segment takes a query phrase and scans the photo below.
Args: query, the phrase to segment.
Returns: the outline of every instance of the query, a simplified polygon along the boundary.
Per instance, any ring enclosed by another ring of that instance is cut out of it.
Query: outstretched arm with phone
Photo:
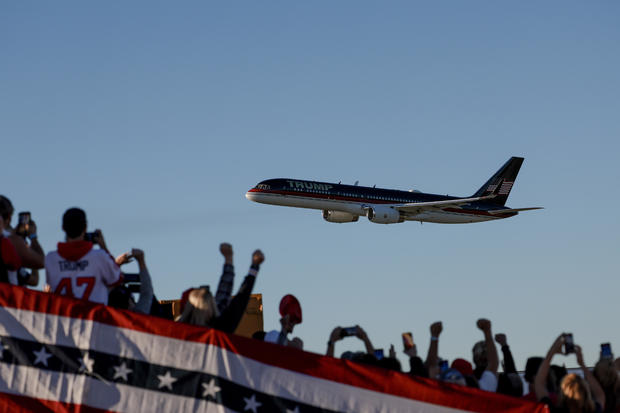
[[[332,332],[329,339],[326,354],[328,356],[333,357],[334,355],[335,342],[341,340],[345,337],[350,336],[355,336],[364,342],[366,350],[368,354],[374,355],[374,348],[372,344],[365,331],[358,325],[344,328],[340,327],[336,327]]]

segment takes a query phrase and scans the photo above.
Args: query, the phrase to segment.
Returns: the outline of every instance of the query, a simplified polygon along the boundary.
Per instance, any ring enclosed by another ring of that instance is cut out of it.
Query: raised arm
[[[491,372],[496,375],[498,370],[499,362],[497,351],[495,346],[493,337],[491,329],[491,322],[487,319],[479,319],[477,322],[477,326],[483,333],[485,337],[485,344],[487,359],[488,364],[487,365],[486,370]]]
[[[516,367],[514,361],[510,348],[507,343],[507,339],[505,334],[495,334],[495,341],[500,344],[503,355],[504,365],[504,373],[517,373]]]
[[[235,275],[233,263],[233,250],[231,244],[227,243],[220,243],[220,251],[225,260],[222,274],[219,281],[215,297],[215,301],[219,312],[221,314],[229,304],[231,298]]]
[[[544,398],[548,398],[549,394],[546,388],[547,377],[553,356],[557,354],[561,353],[562,346],[564,342],[564,336],[560,335],[554,342],[550,348],[545,358],[541,364],[536,375],[534,379],[534,388],[537,400],[539,401]]]
[[[250,298],[251,293],[261,264],[264,260],[264,254],[259,250],[255,250],[252,256],[252,264],[248,273],[234,298],[230,302],[221,315],[217,318],[212,326],[215,328],[225,332],[233,333],[236,329],[244,313]]]
[[[343,338],[341,333],[343,328],[339,327],[335,327],[337,328],[334,328],[330,335],[330,337],[327,344],[327,348],[326,355],[334,358],[335,343]]]
[[[430,343],[425,364],[430,378],[436,378],[439,372],[438,361],[438,349],[439,337],[443,329],[442,322],[438,321],[430,325]]]
[[[144,252],[139,249],[132,249],[132,254],[135,258],[139,266],[140,282],[140,287],[139,298],[134,308],[134,311],[149,315],[154,295],[151,278],[145,263]]]
[[[591,389],[592,395],[596,402],[598,402],[601,407],[601,411],[605,411],[605,394],[600,384],[593,374],[586,366],[583,358],[581,346],[575,345],[575,352],[578,364],[582,370],[584,377],[588,383]]]
[[[373,355],[374,355],[374,348],[368,336],[364,330],[358,325],[356,325],[357,332],[356,333],[356,337],[357,337],[364,342],[365,347],[368,354]]]

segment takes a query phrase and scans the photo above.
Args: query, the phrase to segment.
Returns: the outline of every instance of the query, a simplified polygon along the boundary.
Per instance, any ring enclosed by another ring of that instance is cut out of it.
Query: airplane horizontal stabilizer
[[[493,210],[487,211],[491,214],[499,214],[515,212],[527,211],[531,210],[544,209],[544,207],[530,207],[526,208],[519,208],[509,209]]]

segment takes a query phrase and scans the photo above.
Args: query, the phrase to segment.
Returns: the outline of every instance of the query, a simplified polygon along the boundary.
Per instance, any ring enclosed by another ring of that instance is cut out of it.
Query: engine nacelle
[[[340,223],[355,222],[359,220],[359,216],[351,214],[347,212],[328,210],[323,210],[322,212],[324,220],[328,222],[336,223]]]
[[[375,205],[377,206],[368,207],[367,212],[367,216],[369,220],[374,223],[383,224],[388,224],[404,222],[404,220],[401,216],[399,211],[393,208],[388,207],[379,205]]]

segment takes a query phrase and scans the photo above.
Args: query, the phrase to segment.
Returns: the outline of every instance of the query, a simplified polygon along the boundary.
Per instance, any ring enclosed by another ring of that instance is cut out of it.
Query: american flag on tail
[[[0,412],[250,412],[254,413],[275,412],[500,412],[545,412],[544,406],[521,400],[424,379],[415,379],[403,374],[261,342],[213,330],[175,323],[157,318],[114,309],[105,306],[1,284],[0,292]]]

